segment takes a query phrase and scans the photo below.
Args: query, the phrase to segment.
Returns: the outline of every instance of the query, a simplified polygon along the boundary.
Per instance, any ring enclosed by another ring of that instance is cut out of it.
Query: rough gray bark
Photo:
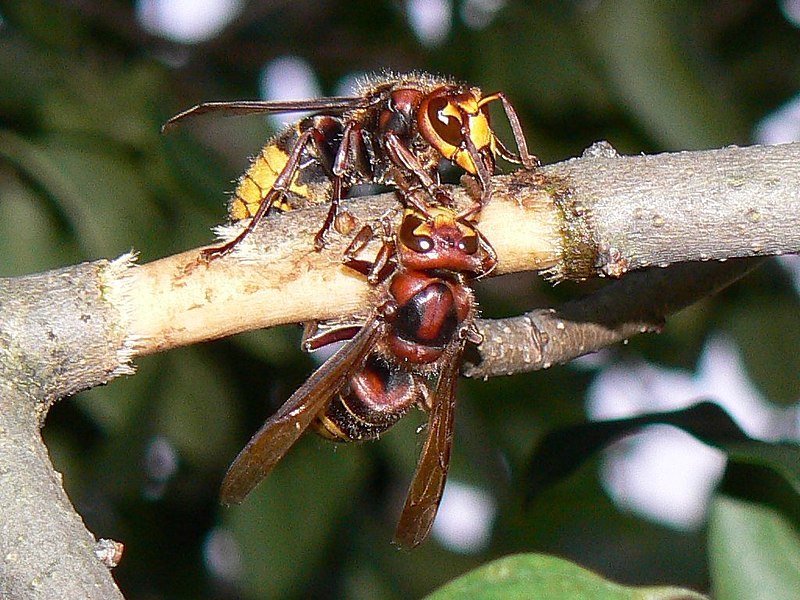
[[[772,255],[797,252],[800,247],[800,231],[797,227],[797,218],[791,214],[800,203],[797,160],[800,155],[800,143],[776,146],[731,147],[709,151],[620,157],[604,154],[572,160],[549,167],[545,171],[568,181],[574,195],[568,207],[580,220],[584,217],[599,255],[595,265],[608,275],[617,276],[627,271],[652,265],[665,266],[677,262]]]
[[[62,486],[60,474],[55,471],[40,435],[40,427],[52,403],[65,396],[95,385],[101,384],[120,374],[131,372],[125,352],[125,328],[119,312],[103,295],[109,281],[115,281],[127,267],[126,260],[115,264],[99,261],[23,278],[0,279],[0,475],[0,504],[4,513],[0,526],[0,598],[31,599],[74,598],[122,598],[107,568],[96,558],[94,552],[95,541],[72,506]]]

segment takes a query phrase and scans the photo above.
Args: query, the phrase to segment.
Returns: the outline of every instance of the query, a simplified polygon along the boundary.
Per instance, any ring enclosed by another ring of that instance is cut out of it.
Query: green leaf
[[[751,438],[745,433],[723,408],[713,402],[703,401],[681,410],[659,413],[650,413],[629,418],[586,423],[562,428],[549,432],[539,443],[530,462],[529,471],[528,494],[534,495],[546,487],[569,475],[591,456],[607,445],[623,437],[633,434],[650,425],[665,424],[680,428],[704,443],[724,451],[733,463],[750,466],[754,469],[766,469],[777,475],[794,490],[794,495],[800,494],[800,445],[786,442],[768,442]]]
[[[709,560],[714,597],[718,600],[784,600],[796,599],[800,594],[800,536],[789,520],[780,513],[763,505],[744,501],[721,495],[714,500],[711,508],[709,532]]]
[[[163,373],[169,372],[170,360],[164,355],[146,357],[137,362],[135,376],[120,378],[114,381],[112,385],[100,386],[79,393],[70,400],[107,436],[124,436],[127,428],[143,429],[142,422],[147,406],[155,398],[161,398],[160,383],[163,379]]]
[[[706,598],[700,594],[688,590],[671,587],[626,587],[607,580],[597,574],[565,560],[551,556],[534,554],[521,554],[506,557],[487,564],[447,584],[428,596],[426,600],[454,600],[458,599],[505,600],[539,598],[553,600],[659,600],[675,599],[688,600]]]
[[[11,131],[0,130],[0,160],[5,159],[31,181],[33,187],[42,191],[89,256],[115,255],[128,250],[136,244],[145,244],[148,240],[166,237],[167,227],[135,165],[130,164],[121,151],[109,147],[99,148],[93,143],[75,142],[66,137],[52,136],[42,143],[33,143]]]
[[[727,442],[750,442],[749,438],[721,407],[711,402],[701,402],[684,409],[669,412],[651,413],[627,418],[577,424],[549,431],[539,442],[530,460],[528,471],[528,495],[532,496],[569,475],[583,463],[606,446],[621,438],[638,432],[645,427],[657,424],[667,424],[681,428],[705,443],[718,447]]]

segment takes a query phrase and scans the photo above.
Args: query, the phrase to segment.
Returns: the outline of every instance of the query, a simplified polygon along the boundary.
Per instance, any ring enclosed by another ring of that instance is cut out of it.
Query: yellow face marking
[[[450,101],[439,111],[441,116],[446,117],[452,117],[460,123],[461,121],[461,112],[458,107],[463,107],[463,103],[457,103]]]
[[[495,138],[486,113],[481,110],[483,103],[478,97],[471,94],[461,97],[457,100],[448,102],[439,112],[444,121],[446,117],[453,118],[457,123],[462,123],[462,119],[466,116],[469,129],[469,136],[478,150],[488,147],[493,155],[496,151]],[[468,151],[461,147],[452,145],[442,140],[441,151],[447,158],[471,174],[476,174],[478,169]]]
[[[428,225],[428,229],[435,229],[451,225],[455,225],[455,216],[452,211],[441,207],[431,207],[429,211],[433,217],[433,226]]]
[[[403,223],[398,236],[398,250],[404,254],[409,261],[409,255],[426,254],[434,250],[438,253],[442,253],[455,257],[455,252],[467,255],[475,255],[481,247],[480,237],[475,227],[468,223],[460,221],[456,212],[448,207],[428,207],[426,215],[412,208],[406,209],[404,213]],[[442,244],[437,250],[437,240]]]
[[[478,150],[488,147],[493,154],[496,150],[495,145],[495,138],[486,113],[481,110],[483,103],[479,98],[472,94],[458,102],[458,107],[467,117],[469,128],[469,136]],[[474,175],[478,169],[468,151],[460,148],[452,160],[468,172]]]
[[[461,222],[457,221],[453,212],[447,209],[435,207],[429,210],[433,215],[434,219],[432,227],[426,223],[428,235],[433,229],[443,229],[447,227],[457,228],[462,237],[462,241],[470,241],[478,238],[475,229]]]
[[[474,230],[470,227],[456,220],[456,214],[450,209],[444,207],[432,206],[427,209],[432,218],[431,220],[412,208],[406,209],[404,212],[405,216],[414,216],[420,221],[411,234],[415,236],[425,236],[430,237],[433,230],[442,229],[446,227],[452,227],[456,228],[465,236],[474,235]]]

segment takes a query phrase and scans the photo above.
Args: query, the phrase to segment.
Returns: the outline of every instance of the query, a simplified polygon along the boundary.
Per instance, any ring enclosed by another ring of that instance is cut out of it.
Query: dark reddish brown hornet
[[[469,220],[469,211],[458,214],[448,206],[423,210],[407,209],[398,231],[389,231],[375,261],[357,259],[371,235],[357,235],[346,254],[346,264],[377,282],[383,297],[360,328],[343,336],[330,331],[315,340],[316,348],[343,337],[350,339],[304,383],[252,438],[232,464],[222,485],[222,502],[239,503],[268,474],[309,427],[333,441],[373,440],[395,423],[414,405],[429,412],[427,436],[395,534],[395,542],[406,547],[416,547],[429,534],[443,493],[451,450],[456,383],[462,353],[467,341],[480,342],[475,326],[476,306],[468,280],[487,274],[496,265],[494,250]]]
[[[229,204],[229,216],[232,222],[251,219],[239,235],[226,244],[204,251],[204,258],[211,259],[226,254],[240,243],[271,209],[286,210],[330,202],[331,206],[325,221],[315,239],[315,248],[320,249],[335,220],[341,199],[346,197],[353,186],[366,183],[391,186],[399,192],[404,203],[424,212],[426,205],[452,205],[451,199],[439,185],[438,168],[444,158],[478,178],[482,194],[471,210],[476,214],[491,196],[490,176],[495,171],[496,157],[533,169],[539,162],[529,153],[517,114],[502,92],[484,96],[479,89],[424,73],[405,74],[386,74],[366,80],[356,96],[293,101],[242,101],[201,103],[171,118],[164,124],[164,130],[188,118],[211,112],[223,112],[231,115],[309,111],[315,113],[298,121],[270,139],[240,179]],[[500,101],[508,118],[519,153],[515,154],[506,148],[493,132],[489,119],[488,104]]]

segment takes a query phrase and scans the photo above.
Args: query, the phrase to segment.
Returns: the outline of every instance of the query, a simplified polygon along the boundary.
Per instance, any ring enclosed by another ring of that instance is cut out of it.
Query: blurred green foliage
[[[327,94],[347,75],[385,69],[434,71],[508,94],[521,116],[530,147],[545,163],[572,157],[595,140],[607,139],[623,154],[750,143],[754,124],[796,93],[800,76],[800,34],[771,3],[707,0],[703,2],[505,2],[483,28],[469,28],[460,16],[470,1],[453,2],[454,20],[443,44],[427,47],[416,38],[407,18],[408,3],[375,1],[246,2],[244,12],[214,39],[185,46],[144,31],[130,2],[3,1],[0,12],[0,276],[13,276],[137,250],[143,262],[209,242],[211,226],[224,220],[227,192],[270,133],[260,119],[205,119],[167,136],[159,136],[159,125],[172,114],[203,99],[257,98],[261,67],[276,57],[294,55],[309,61]],[[476,554],[456,554],[432,540],[414,552],[399,552],[388,544],[420,444],[414,432],[422,417],[407,418],[377,443],[337,448],[308,435],[243,506],[226,510],[217,504],[217,489],[228,463],[253,431],[309,375],[313,362],[298,349],[299,332],[290,326],[141,359],[138,374],[57,405],[44,432],[68,491],[92,532],[124,541],[127,553],[114,574],[128,598],[408,598],[421,596],[492,559],[518,552],[556,553],[624,584],[673,585],[718,592],[720,598],[758,598],[760,576],[776,591],[798,583],[787,571],[800,554],[792,525],[760,507],[718,496],[709,531],[679,531],[621,513],[603,492],[594,462],[524,505],[524,466],[545,430],[582,420],[584,395],[593,372],[567,366],[529,375],[461,384],[452,477],[490,490],[500,505],[491,545]],[[785,406],[798,400],[797,298],[782,270],[772,264],[731,289],[679,315],[661,336],[642,338],[610,351],[613,361],[645,359],[669,366],[693,368],[705,338],[728,330],[741,346],[747,369],[765,396]],[[481,284],[478,296],[487,315],[514,314],[589,291],[591,285],[564,285],[554,291],[531,275],[519,275]],[[219,575],[238,563],[241,572],[229,580]],[[743,577],[751,595],[736,595]],[[776,557],[751,563],[749,556]]]

